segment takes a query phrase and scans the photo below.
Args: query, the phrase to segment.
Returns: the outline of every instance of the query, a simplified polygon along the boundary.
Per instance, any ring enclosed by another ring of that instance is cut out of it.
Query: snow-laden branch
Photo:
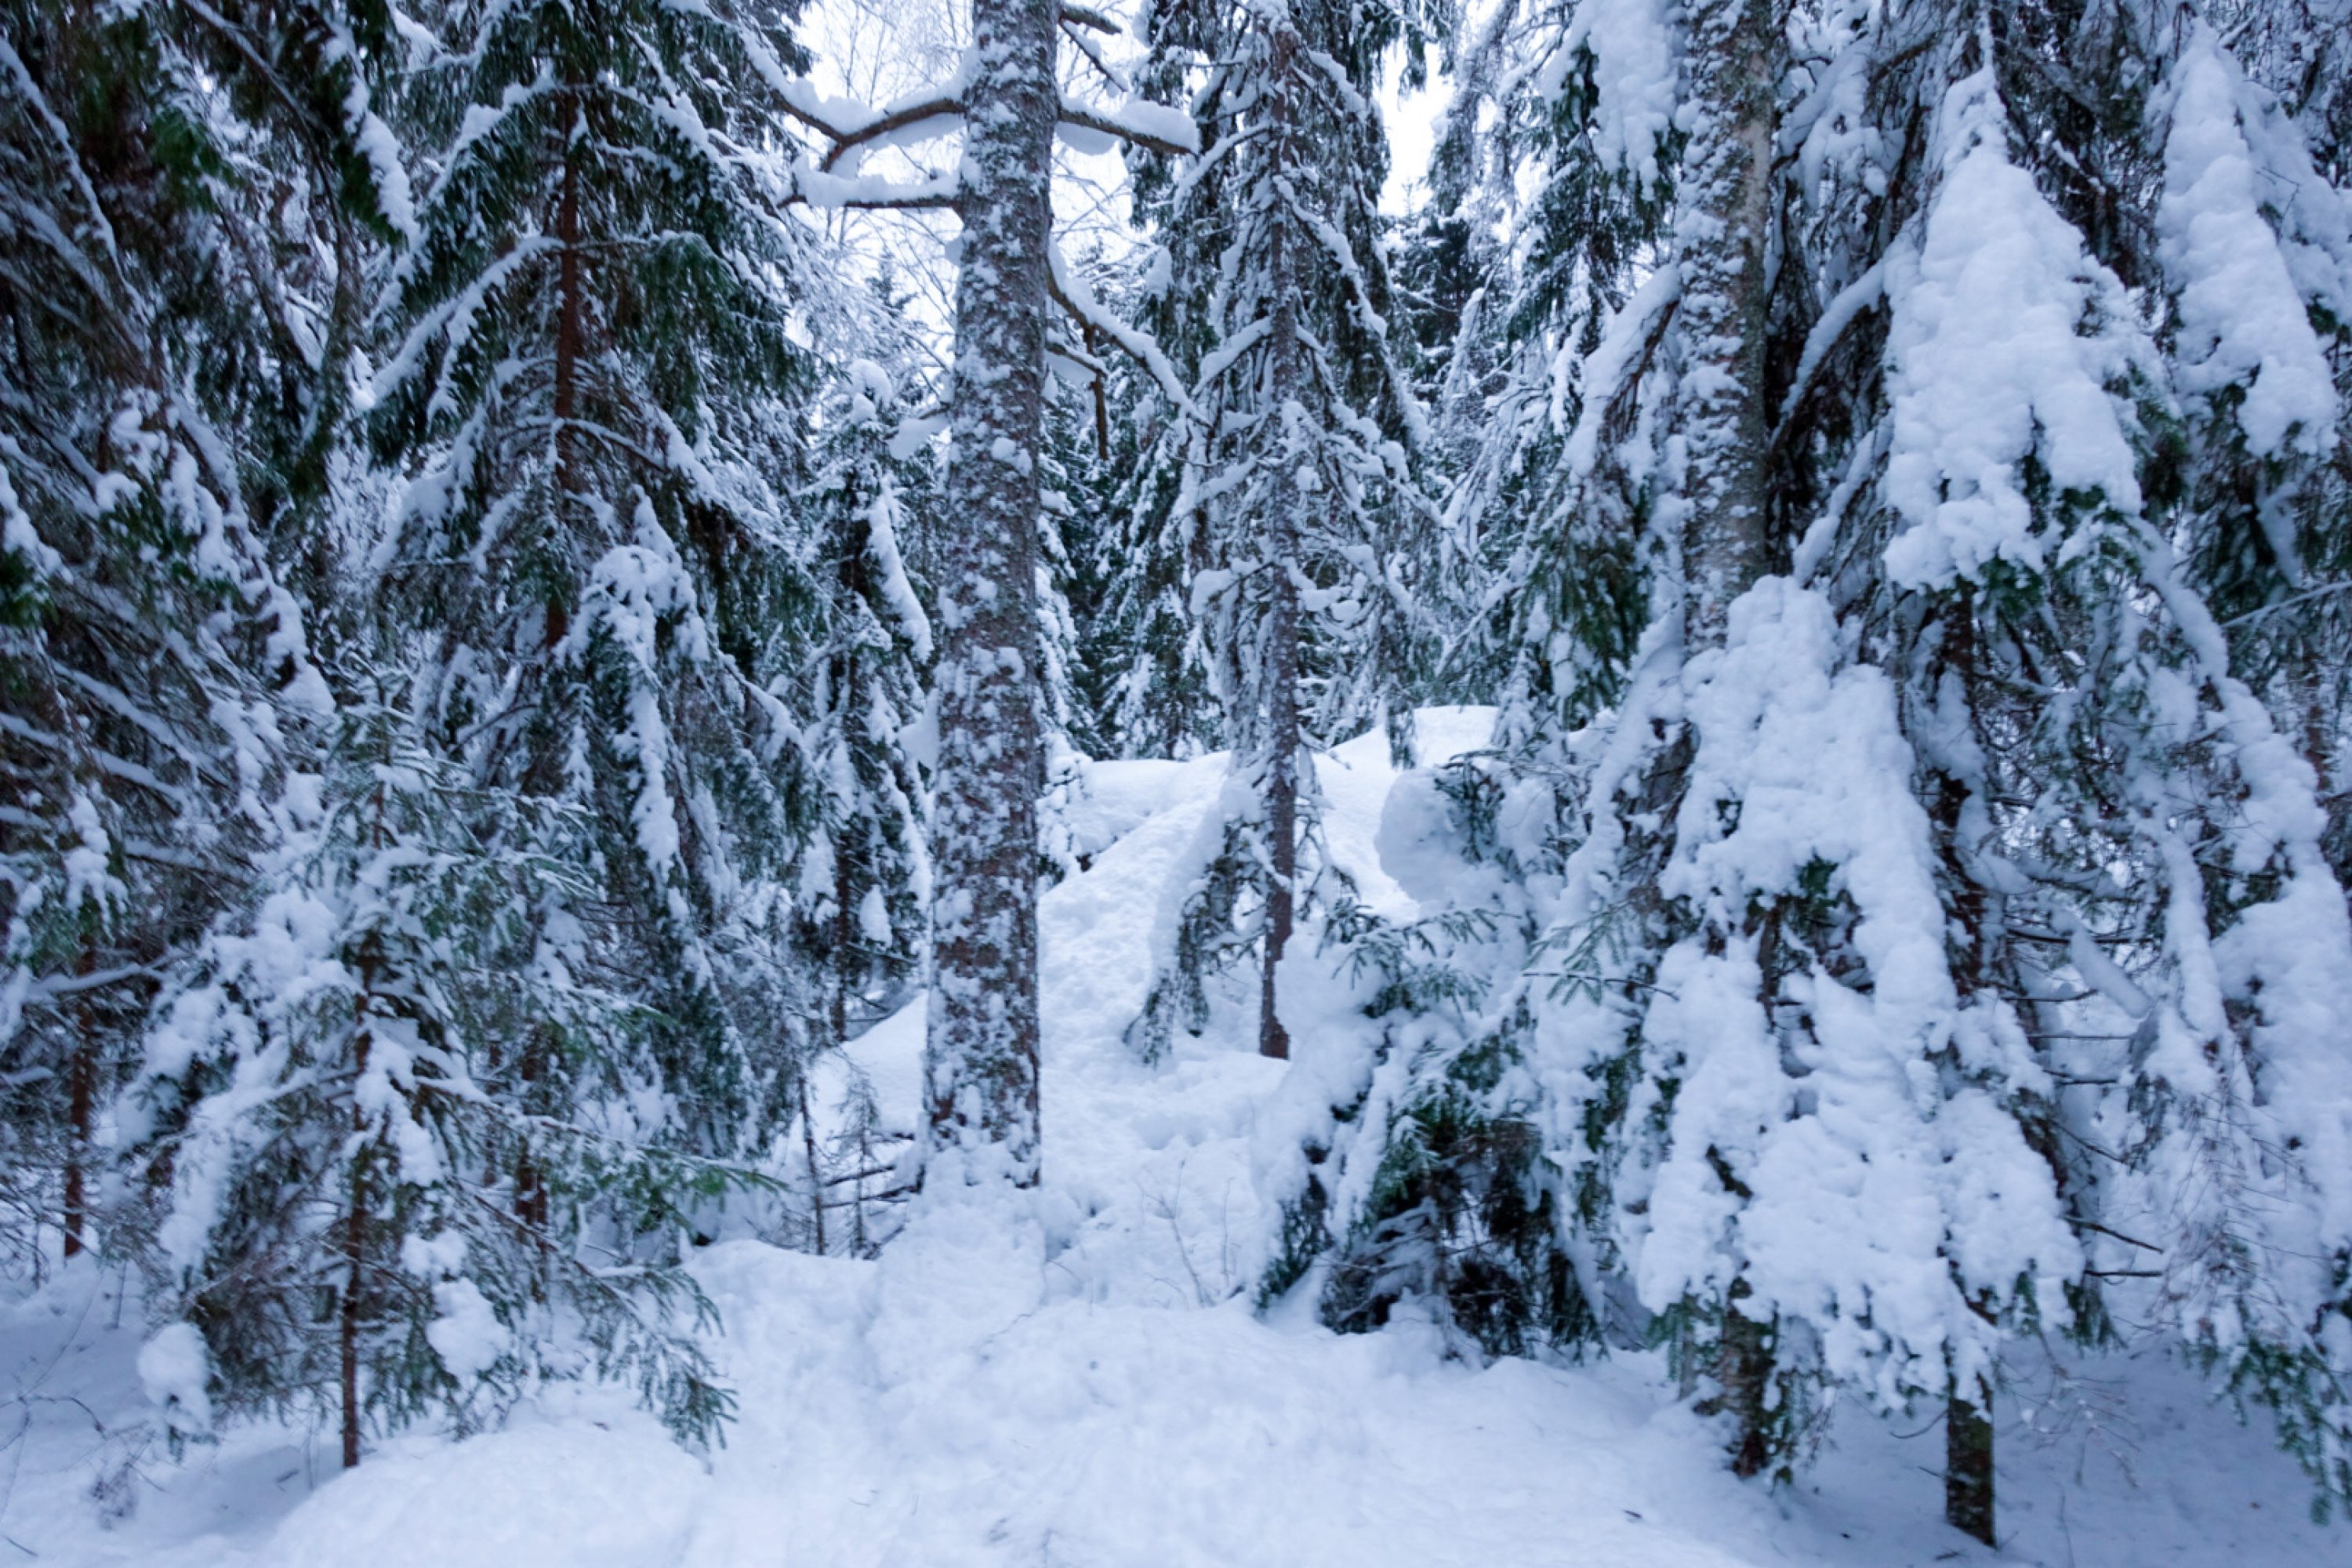
[[[1811,388],[1824,361],[1854,321],[1881,300],[1885,292],[1885,264],[1882,260],[1872,265],[1829,302],[1809,333],[1801,355],[1800,363],[1780,412],[1780,430],[1776,432],[1773,442],[1777,446]]]
[[[1192,117],[1181,110],[1133,98],[1110,107],[1085,104],[1065,95],[1061,100],[1060,118],[1062,125],[1093,131],[1166,156],[1194,154],[1201,151],[1198,129]]]
[[[830,174],[854,153],[904,141],[922,140],[948,133],[960,126],[968,110],[972,66],[968,58],[949,79],[877,108],[818,94],[804,77],[774,83],[787,114],[824,137],[829,144],[819,163],[819,172]],[[1136,145],[1168,157],[1200,152],[1198,128],[1183,110],[1131,98],[1114,105],[1091,104],[1063,94],[1058,115],[1061,126]],[[1114,83],[1124,80],[1097,51],[1081,38],[1080,46]],[[1115,30],[1097,13],[1066,13],[1066,19]]]
[[[900,140],[916,141],[947,133],[960,125],[966,108],[960,93],[931,93],[882,110],[863,125],[834,134],[834,143],[822,161],[821,168],[829,172],[852,153],[892,144]]]
[[[960,195],[960,181],[954,174],[940,174],[917,183],[905,184],[867,176],[842,176],[801,164],[794,169],[794,198],[814,208],[829,210],[914,210],[951,208]]]
[[[1121,322],[1096,300],[1085,280],[1073,275],[1055,247],[1048,249],[1050,289],[1055,300],[1083,325],[1095,329],[1146,370],[1160,391],[1182,415],[1196,421],[1201,417],[1178,372],[1150,336]]]

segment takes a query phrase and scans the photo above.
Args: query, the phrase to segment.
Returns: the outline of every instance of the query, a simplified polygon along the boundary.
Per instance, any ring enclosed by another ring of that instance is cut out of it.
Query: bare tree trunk
[[[817,1255],[824,1256],[827,1250],[824,1219],[824,1186],[817,1142],[814,1129],[813,1099],[809,1088],[809,1074],[804,1064],[800,1070],[797,1089],[798,1110],[803,1131],[803,1152],[810,1183],[814,1247]]]
[[[341,1459],[343,1468],[356,1468],[361,1458],[361,1414],[359,1383],[359,1335],[361,1317],[360,1295],[363,1283],[363,1248],[365,1241],[365,1217],[356,1180],[346,1221],[347,1277],[340,1313],[339,1330]]]
[[[1771,425],[1766,401],[1767,272],[1774,132],[1772,54],[1778,41],[1770,0],[1699,0],[1689,12],[1692,94],[1697,111],[1676,231],[1682,289],[1680,335],[1686,347],[1680,425],[1689,445],[1684,540],[1687,645],[1694,650],[1721,642],[1729,604],[1769,570],[1772,542],[1767,533],[1767,461]]]
[[[1948,1397],[1947,1429],[1946,1511],[1948,1523],[1990,1546],[1995,1546],[1994,1433],[1991,1422],[1991,1391],[1981,1379],[1971,1379],[1975,1388],[1967,1394],[1957,1382]]]
[[[963,231],[953,373],[952,445],[940,553],[940,646],[936,678],[940,747],[934,787],[931,986],[924,1060],[930,1146],[997,1164],[1017,1186],[1034,1185],[1039,1170],[1036,952],[1037,796],[1042,784],[1035,573],[1048,276],[1050,154],[1059,100],[1055,72],[1057,0],[973,0],[975,75],[968,93],[964,153]]]
[[[1687,12],[1691,107],[1696,110],[1675,233],[1683,289],[1677,327],[1684,356],[1678,425],[1688,452],[1682,537],[1685,650],[1694,653],[1723,645],[1729,605],[1769,571],[1772,543],[1767,532],[1769,416],[1765,381],[1768,310],[1766,258],[1770,234],[1776,32],[1771,0],[1696,0]],[[1761,1473],[1779,1458],[1769,1397],[1775,1353],[1769,1326],[1751,1321],[1736,1310],[1751,1288],[1741,1279],[1730,1287],[1718,1351],[1723,1402],[1738,1422],[1730,1450],[1731,1468],[1743,1478]]]
[[[1304,499],[1295,475],[1306,456],[1298,448],[1300,364],[1295,270],[1288,214],[1278,209],[1268,233],[1268,273],[1273,291],[1270,390],[1278,436],[1265,547],[1271,595],[1265,656],[1265,727],[1260,785],[1271,863],[1265,917],[1261,995],[1260,1052],[1265,1058],[1287,1058],[1290,1042],[1277,1012],[1277,972],[1296,922],[1299,731],[1298,693],[1297,508]],[[1271,159],[1276,171],[1287,171],[1296,160],[1290,97],[1299,40],[1286,16],[1277,22],[1271,49],[1267,126]]]
[[[68,1259],[80,1255],[87,1247],[88,1167],[96,1089],[98,1050],[94,1014],[86,991],[76,1009],[76,1030],[68,1054],[68,1136],[63,1183],[63,1257]],[[96,968],[94,944],[85,941],[79,962],[79,973],[86,978]]]
[[[1726,1309],[1718,1358],[1717,1378],[1722,1389],[1723,1407],[1730,1412],[1738,1424],[1730,1450],[1731,1468],[1739,1478],[1751,1478],[1764,1471],[1776,1458],[1771,1439],[1770,1378],[1773,1363],[1769,1327],[1743,1316],[1734,1305]],[[1745,1279],[1736,1281],[1729,1291],[1735,1302],[1752,1294]]]

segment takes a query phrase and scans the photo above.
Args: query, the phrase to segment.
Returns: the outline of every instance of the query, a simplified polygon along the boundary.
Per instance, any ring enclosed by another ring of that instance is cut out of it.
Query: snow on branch
[[[818,173],[830,174],[855,152],[946,134],[968,113],[971,68],[968,60],[946,81],[877,109],[817,94],[804,77],[777,84],[785,112],[825,139],[829,145],[819,162]],[[1066,127],[1127,142],[1168,157],[1200,152],[1198,128],[1182,110],[1133,98],[1107,107],[1062,97],[1058,120]],[[1122,79],[1097,50],[1081,38],[1080,47],[1115,85]],[[1065,16],[1088,26],[1108,26],[1107,20],[1089,11],[1074,16]],[[914,205],[940,205],[928,200]]]
[[[960,182],[954,174],[941,174],[910,184],[874,177],[837,175],[803,165],[796,168],[794,200],[805,201],[810,207],[832,210],[914,210],[952,208],[960,194]]]
[[[1168,157],[1198,153],[1201,150],[1198,129],[1189,113],[1173,107],[1131,99],[1115,106],[1104,107],[1084,104],[1064,96],[1059,114],[1063,124],[1097,132]]]
[[[1197,420],[1201,416],[1174,366],[1150,336],[1121,322],[1096,300],[1085,280],[1073,275],[1056,247],[1048,250],[1051,291],[1054,299],[1079,322],[1097,331],[1146,370],[1160,391],[1184,416]]]
[[[960,83],[953,90],[928,93],[883,110],[865,124],[832,132],[834,144],[823,160],[821,167],[829,173],[849,153],[872,147],[894,145],[898,140],[916,141],[944,133],[960,122],[966,110]]]

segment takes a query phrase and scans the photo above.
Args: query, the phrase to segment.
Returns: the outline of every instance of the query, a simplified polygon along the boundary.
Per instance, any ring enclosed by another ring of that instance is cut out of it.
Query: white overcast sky
[[[802,18],[799,36],[815,57],[814,79],[821,91],[873,104],[901,98],[951,73],[970,32],[964,0],[813,0]],[[889,256],[897,271],[916,291],[915,310],[945,332],[952,283],[940,244],[955,231],[951,217],[835,214],[824,219],[870,257]],[[1094,243],[1112,251],[1132,242],[1125,223],[1124,165],[1116,153],[1085,156],[1064,147],[1055,180],[1055,203],[1066,255]],[[1392,75],[1380,97],[1391,138],[1391,168],[1382,205],[1403,211],[1425,173],[1434,121],[1447,88],[1441,80],[1421,93],[1404,94]],[[869,174],[916,176],[927,169],[942,169],[953,153],[952,142],[879,154],[868,165]],[[1112,96],[1097,76],[1087,69],[1077,77],[1078,90],[1094,97]],[[1113,0],[1102,8],[1131,26],[1139,0]],[[1141,45],[1131,36],[1110,44],[1113,60],[1139,56]]]

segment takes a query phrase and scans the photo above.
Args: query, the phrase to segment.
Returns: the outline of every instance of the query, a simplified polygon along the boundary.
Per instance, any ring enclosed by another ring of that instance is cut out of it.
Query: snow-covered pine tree
[[[1476,1283],[1509,1322],[1553,1322],[1563,1273],[1605,1332],[1660,1334],[1716,1373],[1740,1468],[1784,1468],[1801,1454],[1810,1389],[1827,1380],[1887,1403],[1949,1398],[1953,1522],[1991,1536],[1989,1399],[2002,1335],[2041,1322],[2099,1337],[2123,1321],[2162,1321],[2282,1411],[2288,1442],[2340,1485],[2342,1374],[2326,1348],[2342,1306],[2340,1073],[2321,1044],[2344,927],[2342,893],[2319,851],[2312,773],[2242,681],[2186,568],[2217,524],[2180,475],[2179,395],[2211,404],[2216,341],[2182,309],[2179,349],[2150,336],[2121,279],[2163,277],[2160,216],[2118,214],[2116,192],[2165,192],[2164,154],[2250,122],[2243,102],[2187,132],[2146,111],[2217,77],[2210,37],[2169,5],[2054,18],[2035,7],[1661,7],[1606,0],[1557,15],[1522,77],[1551,112],[1574,108],[1587,157],[1554,156],[1578,204],[1607,197],[1634,221],[1581,236],[1567,279],[1608,309],[1547,313],[1550,414],[1497,423],[1506,479],[1556,440],[1563,519],[1632,521],[1642,542],[1538,531],[1529,544],[1633,559],[1642,579],[1593,619],[1562,600],[1523,607],[1507,752],[1428,785],[1422,846],[1458,863],[1430,889],[1445,918],[1387,943],[1389,986],[1446,991],[1405,1061],[1391,1056],[1310,1188],[1346,1242],[1328,1276],[1326,1311],[1370,1321],[1395,1294]],[[1742,195],[1743,145],[1791,153],[1760,201]],[[1780,258],[1768,300],[1738,279],[1738,257],[1769,242]],[[1651,627],[1622,676],[1623,605],[1647,599]],[[1550,1207],[1559,1231],[1530,1247],[1505,1221]],[[1545,257],[1539,196],[1519,256]],[[2238,438],[2204,439],[2219,471]]]
[[[1287,1056],[1276,978],[1306,904],[1341,896],[1318,862],[1314,752],[1368,722],[1386,721],[1403,747],[1423,645],[1411,582],[1426,508],[1410,455],[1424,419],[1390,339],[1392,302],[1376,211],[1387,153],[1373,99],[1383,57],[1404,31],[1396,8],[1346,0],[1255,0],[1241,6],[1173,5],[1154,12],[1152,44],[1166,84],[1187,86],[1204,150],[1177,177],[1158,227],[1171,257],[1170,310],[1196,317],[1171,335],[1188,351],[1189,404],[1161,435],[1151,460],[1169,474],[1143,492],[1167,507],[1128,570],[1146,575],[1137,600],[1160,603],[1181,582],[1234,752],[1233,782],[1163,912],[1152,993],[1132,1035],[1146,1058],[1157,1058],[1174,1029],[1202,1026],[1205,973],[1254,950],[1259,964],[1259,1044],[1265,1056]]]
[[[68,1256],[89,1246],[106,1154],[92,1144],[102,1109],[133,1068],[149,1000],[187,963],[211,919],[251,889],[252,860],[274,833],[268,805],[286,745],[326,700],[291,584],[323,516],[365,247],[400,210],[400,188],[370,154],[383,145],[367,84],[383,61],[383,29],[336,5],[288,5],[236,14],[173,5],[121,11],[14,5],[0,15],[0,298],[9,349],[0,397],[0,1047],[6,1053],[6,1184],[21,1214],[63,1229]]]
[[[818,823],[802,868],[796,929],[813,974],[822,978],[819,1048],[838,1047],[898,1007],[919,968],[929,876],[924,826],[925,783],[912,752],[913,732],[922,720],[924,679],[931,653],[931,626],[902,556],[901,460],[892,455],[902,426],[897,392],[885,367],[864,359],[853,361],[821,406],[809,509],[815,544],[811,574],[824,592],[823,639],[807,655],[803,740],[818,788]],[[811,1240],[826,1250],[824,1176],[815,1112],[803,1075],[796,1105],[811,1187]],[[854,1171],[871,1166],[870,1151],[859,1147]]]
[[[899,434],[898,401],[887,370],[858,359],[825,402],[812,498],[817,548],[813,574],[825,587],[824,641],[812,655],[803,742],[823,790],[822,825],[804,866],[801,913],[828,973],[826,1043],[841,1044],[895,1005],[916,969],[929,879],[922,821],[924,785],[908,749],[909,733],[921,719],[923,679],[932,648],[931,626],[900,552],[904,517],[892,445]]]
[[[2344,15],[2326,27],[2310,5],[2271,4],[2215,8],[2210,20],[2174,19],[2179,48],[2149,105],[2142,177],[2163,182],[2155,205],[2156,260],[2171,308],[2167,346],[2182,397],[2178,484],[2192,518],[2191,575],[2230,636],[2233,664],[2305,752],[2331,812],[2326,847],[2340,879],[2352,868],[2352,800],[2342,788],[2352,630],[2352,532],[2341,524],[2352,497],[2352,205],[2340,188],[2351,107],[2341,92]]]
[[[1124,355],[1108,368],[1122,392],[1116,401],[1126,415],[1114,429],[1122,448],[1120,476],[1103,543],[1103,597],[1097,658],[1106,687],[1101,702],[1103,726],[1117,756],[1183,758],[1223,748],[1229,738],[1226,716],[1216,698],[1202,620],[1192,611],[1190,584],[1210,566],[1211,531],[1197,486],[1187,491],[1181,458],[1193,411],[1178,367],[1197,365],[1213,344],[1213,327],[1205,311],[1178,290],[1166,224],[1180,188],[1173,160],[1131,159],[1133,199],[1141,222],[1161,232],[1163,242],[1141,246],[1141,261],[1124,289],[1099,290],[1165,354],[1165,378]],[[1188,100],[1190,51],[1162,47],[1137,75],[1142,89],[1163,100]]]
[[[394,274],[383,310],[400,335],[375,382],[378,448],[412,475],[374,564],[396,623],[420,638],[415,702],[435,744],[486,797],[514,791],[540,808],[482,828],[502,852],[572,858],[533,917],[548,941],[578,953],[578,983],[628,1001],[637,1058],[614,1076],[644,1140],[725,1157],[752,1152],[786,1114],[821,993],[795,959],[789,920],[798,858],[818,806],[790,696],[822,616],[824,591],[809,581],[792,494],[803,478],[797,414],[812,375],[788,329],[800,244],[765,183],[784,69],[801,59],[782,12],[615,1],[595,5],[457,5],[446,17],[449,52],[415,79],[414,118],[443,138],[415,216],[419,238]],[[503,1040],[524,1111],[564,1120],[587,1113],[558,1087],[578,1081],[562,1031],[549,1027]],[[570,820],[583,811],[593,834],[533,847],[499,836]]]
[[[1041,738],[1044,755],[1039,824],[1042,876],[1053,880],[1080,869],[1069,826],[1086,790],[1085,762],[1099,745],[1081,678],[1087,610],[1094,592],[1092,547],[1097,521],[1096,504],[1103,487],[1101,442],[1107,432],[1107,410],[1096,402],[1097,388],[1074,384],[1064,355],[1075,347],[1066,330],[1049,342],[1049,374],[1045,383],[1037,574]]]
[[[412,713],[370,695],[399,690],[400,670],[341,668],[343,700],[323,773],[293,774],[283,795],[284,846],[264,863],[269,889],[248,922],[223,923],[192,981],[161,1013],[129,1117],[131,1140],[170,1197],[150,1254],[154,1300],[204,1371],[169,1415],[176,1441],[247,1414],[310,1415],[339,1429],[342,1464],[359,1463],[365,1434],[437,1417],[460,1433],[491,1421],[538,1381],[587,1373],[632,1381],[683,1441],[710,1441],[730,1405],[689,1331],[709,1324],[709,1307],[677,1262],[692,1208],[734,1184],[729,1169],[646,1148],[631,1126],[596,1123],[592,1108],[631,1088],[639,1005],[595,987],[584,927],[549,914],[593,901],[593,820],[575,804],[474,783],[419,735]],[[515,1046],[537,1037],[553,1047],[535,1058]]]

